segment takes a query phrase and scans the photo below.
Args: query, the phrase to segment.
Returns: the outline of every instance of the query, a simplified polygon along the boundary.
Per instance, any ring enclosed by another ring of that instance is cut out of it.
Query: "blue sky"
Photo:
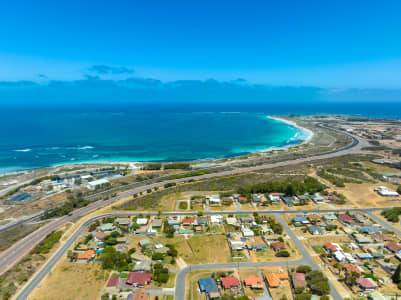
[[[242,77],[250,84],[260,84],[271,86],[313,87],[343,93],[345,89],[377,89],[392,93],[391,100],[398,99],[393,93],[401,87],[401,34],[400,1],[232,1],[107,1],[103,0],[91,1],[2,1],[0,5],[0,80],[5,88],[9,81],[31,81],[48,86],[53,81],[74,82],[98,76],[99,81],[120,81],[129,78],[159,80],[166,82],[215,79],[221,82],[229,82]]]

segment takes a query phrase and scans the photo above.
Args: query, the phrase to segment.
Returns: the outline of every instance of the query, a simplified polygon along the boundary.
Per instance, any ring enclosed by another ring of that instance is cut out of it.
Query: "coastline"
[[[311,130],[301,126],[296,123],[296,122],[285,119],[278,116],[267,116],[267,118],[282,122],[294,127],[300,130],[301,131],[306,132],[308,136],[300,143],[296,145],[299,145],[307,143],[313,138],[314,134]],[[289,145],[292,146],[294,145]]]
[[[2,172],[0,168],[0,177],[8,175],[28,172],[41,169],[50,168],[55,168],[70,167],[88,164],[101,165],[128,164],[131,167],[135,168],[145,163],[160,162],[166,163],[175,161],[151,161],[129,160],[126,158],[120,160],[117,158],[109,160],[99,159],[81,161],[61,163],[56,163],[51,165],[34,168],[28,168],[16,170]],[[249,154],[258,153],[265,153],[273,151],[282,150],[288,150],[289,148],[297,146],[308,143],[312,138],[314,134],[312,131],[299,125],[292,121],[284,119],[279,116],[271,116],[267,115],[266,118],[287,124],[288,125],[307,135],[306,138],[299,138],[297,142],[284,145],[280,146],[272,146],[268,148],[257,150],[249,150],[241,153],[235,154],[229,157],[238,157]],[[209,158],[199,159],[188,161],[196,163],[203,162],[213,163],[215,161],[226,158],[224,157],[211,157]],[[292,141],[290,139],[285,142]]]

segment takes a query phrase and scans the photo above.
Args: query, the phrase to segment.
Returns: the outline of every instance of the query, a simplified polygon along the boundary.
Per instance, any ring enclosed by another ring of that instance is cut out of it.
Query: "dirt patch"
[[[78,299],[98,299],[103,288],[106,283],[109,276],[109,271],[102,270],[101,266],[97,264],[77,263],[61,262],[52,273],[48,275],[40,285],[40,287],[36,288],[28,298],[30,300],[50,300],[57,299],[61,300]]]

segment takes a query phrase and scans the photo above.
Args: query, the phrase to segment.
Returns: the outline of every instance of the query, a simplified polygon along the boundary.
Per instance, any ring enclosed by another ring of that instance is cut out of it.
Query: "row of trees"
[[[301,195],[299,194],[322,192],[326,187],[316,179],[311,177],[307,177],[302,181],[288,181],[276,182],[270,181],[247,186],[248,187],[242,187],[238,189],[238,193],[244,196],[248,196],[248,198],[250,194],[260,193],[264,193],[277,192],[286,194],[288,196]]]
[[[66,202],[65,202],[61,205],[55,208],[46,210],[43,219],[46,219],[54,217],[58,217],[66,215],[73,211],[75,209],[76,209],[87,206],[90,202],[89,200],[86,200],[81,194],[76,197],[72,196],[74,195],[69,195]]]
[[[386,210],[382,211],[381,215],[383,215],[388,221],[393,222],[399,222],[399,217],[401,214],[401,207],[395,207],[389,210]]]

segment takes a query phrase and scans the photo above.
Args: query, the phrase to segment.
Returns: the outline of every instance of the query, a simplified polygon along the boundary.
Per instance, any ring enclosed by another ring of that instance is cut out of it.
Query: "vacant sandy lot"
[[[56,299],[60,300],[87,299],[98,299],[103,288],[107,281],[109,275],[109,271],[102,270],[100,265],[96,264],[78,263],[70,263],[65,261],[57,265],[57,266],[52,273],[48,275],[40,285],[40,287],[36,288],[28,298],[30,300],[52,300]]]

